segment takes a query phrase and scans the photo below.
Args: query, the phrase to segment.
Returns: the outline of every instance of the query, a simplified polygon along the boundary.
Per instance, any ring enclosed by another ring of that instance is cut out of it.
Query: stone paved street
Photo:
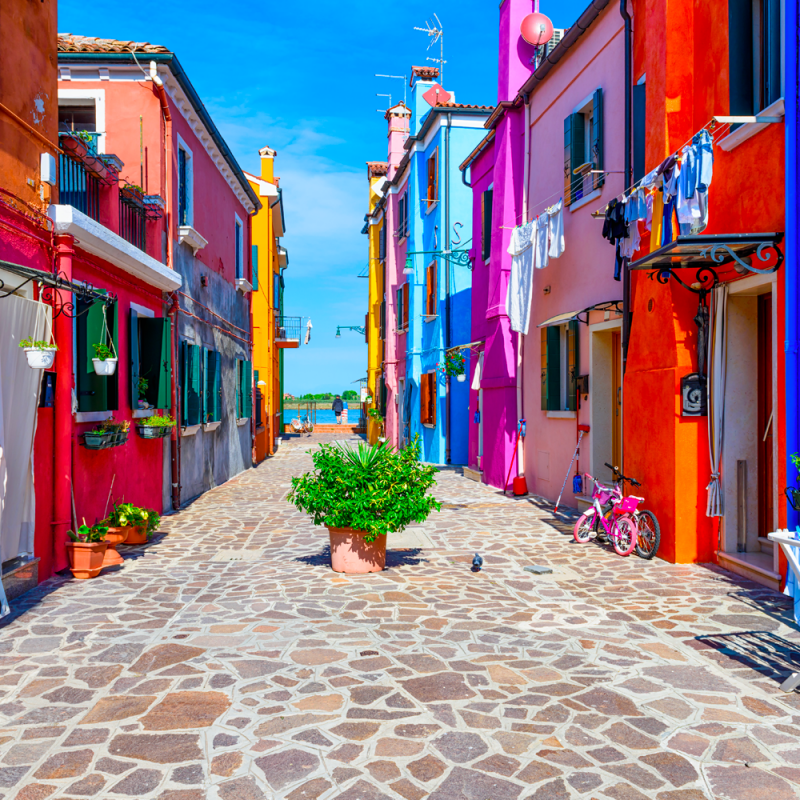
[[[58,577],[25,596],[0,631],[0,798],[137,798],[168,800],[258,800],[262,798],[368,800],[560,800],[570,798],[633,800],[790,800],[800,795],[800,697],[780,692],[779,683],[799,654],[800,638],[783,597],[717,569],[624,559],[597,544],[575,545],[569,527],[531,499],[511,500],[450,470],[441,472],[437,494],[446,508],[396,541],[385,573],[362,577],[342,577],[327,567],[326,535],[285,501],[290,476],[308,469],[317,436],[285,443],[276,456],[164,520],[163,534],[147,547],[124,548],[125,566],[86,583]],[[536,576],[522,570],[528,564],[550,565],[553,575]],[[469,571],[476,550],[486,558],[482,573]]]

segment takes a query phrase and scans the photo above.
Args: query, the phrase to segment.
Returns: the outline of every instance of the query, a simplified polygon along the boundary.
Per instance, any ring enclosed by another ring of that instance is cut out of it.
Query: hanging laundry
[[[663,194],[660,189],[656,189],[653,195],[653,208],[651,226],[651,241],[650,252],[653,252],[661,247],[664,212]]]
[[[606,214],[602,232],[602,236],[615,246],[615,262],[614,279],[620,281],[623,264],[621,250],[621,242],[628,236],[628,226],[625,221],[625,205],[616,199],[612,199],[606,208]]]
[[[645,229],[649,231],[652,229],[653,211],[654,206],[655,192],[647,193],[646,202]]]
[[[707,191],[712,180],[714,155],[713,154],[713,141],[711,136],[708,131],[704,129],[693,137],[693,143],[696,149],[697,163],[697,188],[701,191]]]
[[[548,247],[548,235],[549,227],[547,214],[543,214],[535,220],[536,229],[535,238],[535,268],[540,269],[547,267],[549,262]]]
[[[548,219],[549,238],[550,242],[548,254],[550,258],[557,258],[561,256],[565,250],[563,213],[564,205],[562,198],[556,205],[549,209]]]
[[[537,227],[536,220],[522,226],[518,226],[513,229],[507,252],[512,256],[511,272],[506,300],[506,311],[510,321],[511,330],[527,335],[530,318],[530,310],[533,280],[535,241]]]

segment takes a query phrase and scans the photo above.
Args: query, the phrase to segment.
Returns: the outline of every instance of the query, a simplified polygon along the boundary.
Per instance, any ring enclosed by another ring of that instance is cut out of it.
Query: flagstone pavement
[[[157,798],[161,800],[384,800],[564,800],[571,798],[630,800],[789,800],[800,796],[800,697],[779,690],[782,677],[800,666],[800,638],[785,598],[718,569],[620,557],[598,544],[576,545],[570,527],[533,498],[510,499],[451,470],[442,470],[436,493],[446,507],[402,538],[389,538],[389,566],[382,574],[346,577],[329,570],[325,534],[285,501],[290,477],[310,467],[309,451],[330,436],[316,435],[284,443],[276,457],[210,492],[164,522],[162,535],[145,547],[122,548],[126,565],[84,583],[59,576],[19,599],[0,632],[0,798]],[[537,576],[522,569],[533,564],[551,566],[553,574]],[[475,551],[486,559],[482,572],[469,570]]]

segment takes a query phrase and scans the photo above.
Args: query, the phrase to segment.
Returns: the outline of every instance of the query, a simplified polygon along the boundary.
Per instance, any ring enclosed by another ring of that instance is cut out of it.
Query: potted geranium
[[[454,350],[446,352],[444,364],[436,364],[446,376],[456,377],[458,382],[463,382],[466,380],[465,367],[465,356],[458,350]]]
[[[96,356],[92,360],[94,370],[96,374],[106,376],[113,375],[116,369],[118,359],[115,352],[103,343],[95,343],[93,346]]]
[[[335,443],[321,446],[313,455],[314,471],[293,479],[288,500],[299,509],[310,513],[315,525],[325,525],[329,530],[332,569],[337,572],[364,573],[381,571],[385,565],[387,534],[402,531],[412,522],[422,523],[434,509],[440,510],[440,503],[427,492],[435,483],[436,468],[419,462],[420,446],[417,438],[402,451],[393,451],[382,442],[372,447],[361,443],[355,449]]]
[[[76,579],[87,579],[97,577],[104,565],[104,557],[109,543],[105,540],[107,529],[102,523],[87,527],[85,520],[76,533],[71,530],[67,532],[70,541],[66,544],[71,571]]]
[[[49,369],[53,365],[57,349],[57,345],[53,342],[49,342],[38,340],[28,337],[19,342],[19,346],[23,348],[29,365],[32,369]]]

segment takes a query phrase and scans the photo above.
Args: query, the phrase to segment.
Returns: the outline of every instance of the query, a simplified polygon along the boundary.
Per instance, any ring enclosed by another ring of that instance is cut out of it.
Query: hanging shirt
[[[506,311],[510,321],[511,330],[525,334],[528,332],[533,279],[536,226],[536,221],[514,228],[507,252],[512,256],[511,272],[506,301]]]
[[[651,241],[650,252],[653,252],[661,247],[662,232],[663,226],[663,212],[664,206],[663,199],[663,195],[660,190],[656,190],[653,196],[653,208],[651,230]]]
[[[549,241],[550,239],[549,252],[549,258],[557,258],[561,256],[565,249],[563,214],[563,198],[552,209],[548,217]]]
[[[707,129],[693,136],[693,143],[695,147],[697,163],[697,188],[701,191],[707,191],[712,179],[713,173],[713,163],[714,159],[713,150],[713,141]]]
[[[547,215],[540,215],[535,222],[536,226],[535,241],[535,268],[540,269],[546,268],[549,262],[548,243],[548,233],[549,227]]]
[[[647,194],[646,201],[645,229],[649,231],[652,229],[653,209],[655,193],[652,192]]]

